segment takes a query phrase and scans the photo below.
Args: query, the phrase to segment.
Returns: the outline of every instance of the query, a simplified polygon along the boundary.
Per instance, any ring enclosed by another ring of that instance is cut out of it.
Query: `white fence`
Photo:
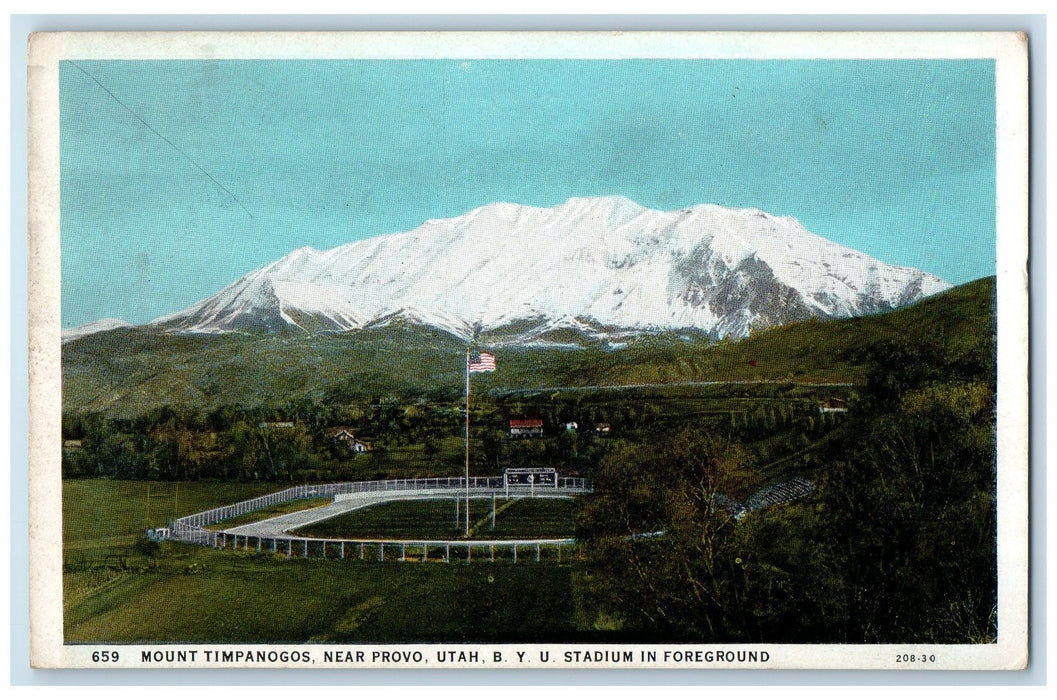
[[[415,539],[401,541],[360,539],[322,540],[317,538],[240,535],[206,529],[210,525],[289,501],[354,494],[416,492],[435,491],[448,497],[460,490],[478,498],[482,495],[551,496],[571,496],[592,492],[591,484],[586,479],[562,477],[552,486],[508,486],[502,477],[470,477],[469,482],[461,476],[424,479],[404,479],[297,486],[274,493],[183,517],[170,522],[169,527],[150,531],[155,537],[211,547],[263,551],[307,558],[313,548],[319,557],[328,558],[328,554],[344,559],[348,548],[361,559],[365,558],[365,548],[377,549],[377,559],[396,558],[397,550],[401,561],[439,560],[443,548],[443,561],[452,561],[452,552],[465,552],[465,560],[472,560],[475,551],[480,555],[487,549],[490,560],[494,561],[497,553],[517,562],[519,550],[528,549],[531,558],[539,562],[542,552],[554,553],[560,561],[562,548],[575,543],[570,539],[508,540],[504,541],[430,540]]]
[[[310,559],[354,559],[378,561],[407,561],[416,562],[437,561],[450,562],[457,561],[506,560],[514,562],[551,560],[559,562],[577,547],[573,538],[557,539],[480,540],[438,540],[418,539],[396,540],[358,539],[325,539],[290,536],[276,537],[231,534],[222,531],[200,530],[186,531],[170,538],[187,543],[245,552],[270,553],[279,557]]]

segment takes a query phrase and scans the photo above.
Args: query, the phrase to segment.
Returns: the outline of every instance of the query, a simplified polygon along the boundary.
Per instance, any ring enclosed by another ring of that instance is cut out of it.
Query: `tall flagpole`
[[[470,349],[467,348],[465,374],[466,409],[465,432],[465,450],[466,454],[465,463],[465,493],[466,497],[465,506],[465,535],[468,539],[470,532],[469,513],[469,466],[470,462],[469,451],[469,434],[470,414],[469,410],[470,392]]]

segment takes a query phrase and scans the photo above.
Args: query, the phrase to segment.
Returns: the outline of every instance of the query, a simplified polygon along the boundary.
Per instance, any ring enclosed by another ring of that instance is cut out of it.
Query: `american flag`
[[[470,359],[468,366],[468,372],[490,372],[496,370],[496,358],[492,353],[481,352],[476,361]]]

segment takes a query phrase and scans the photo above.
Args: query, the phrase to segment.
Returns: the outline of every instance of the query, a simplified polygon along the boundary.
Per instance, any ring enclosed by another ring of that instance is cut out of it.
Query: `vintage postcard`
[[[29,44],[31,663],[46,668],[1024,669],[1028,659],[1027,44],[1016,33],[99,33],[35,34]]]

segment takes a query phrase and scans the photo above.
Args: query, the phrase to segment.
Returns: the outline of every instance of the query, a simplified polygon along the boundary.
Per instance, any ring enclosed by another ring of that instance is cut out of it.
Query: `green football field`
[[[465,499],[449,499],[396,501],[351,511],[340,516],[301,528],[295,534],[311,537],[357,539],[406,539],[440,540],[463,538],[466,532]],[[525,498],[511,499],[497,498],[495,502],[495,523],[493,528],[493,501],[489,499],[470,499],[470,536],[474,539],[554,539],[573,537],[575,528],[575,502],[571,499],[543,498]]]

